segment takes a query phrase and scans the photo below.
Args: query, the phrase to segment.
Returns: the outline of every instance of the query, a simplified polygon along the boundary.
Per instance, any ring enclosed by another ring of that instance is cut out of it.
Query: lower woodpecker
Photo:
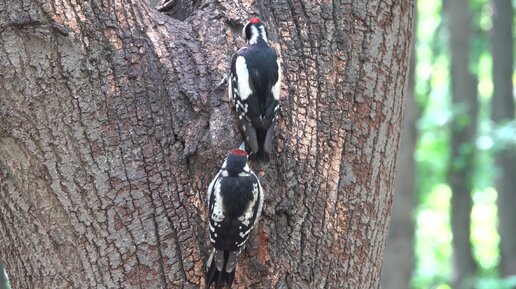
[[[234,279],[237,260],[248,238],[251,231],[256,224],[261,214],[263,203],[263,190],[257,177],[248,165],[248,156],[245,150],[235,149],[230,151],[221,169],[210,184],[208,189],[209,231],[210,239],[213,249],[207,263],[208,271],[206,275],[206,289],[210,288],[214,284],[217,289],[226,284],[230,289]]]

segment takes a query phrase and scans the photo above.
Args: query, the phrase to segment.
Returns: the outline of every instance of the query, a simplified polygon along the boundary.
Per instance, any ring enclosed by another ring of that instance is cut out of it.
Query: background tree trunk
[[[514,120],[515,116],[515,106],[513,94],[512,76],[513,72],[513,9],[510,1],[498,0],[492,0],[493,14],[492,20],[493,22],[491,43],[493,62],[493,77],[494,91],[492,101],[492,118],[495,123],[500,124],[504,121]],[[516,184],[514,176],[514,172],[516,172],[516,151],[513,146],[505,146],[496,156],[496,164],[501,173],[497,178],[496,187],[498,194],[497,200],[499,221],[500,247],[500,270],[503,276],[516,275],[516,236],[513,229],[516,228]]]
[[[224,89],[213,89],[227,68],[232,53],[243,44],[239,33],[249,14],[259,15],[269,26],[270,38],[283,58],[284,79],[282,110],[276,141],[277,154],[261,172],[262,185],[267,192],[263,217],[237,267],[236,288],[378,288],[396,167],[413,13],[412,0],[332,3],[305,1],[278,1],[264,2],[204,1],[194,10],[176,11],[183,22],[157,12],[143,0],[75,1],[0,0],[0,136],[0,254],[5,260],[13,288],[196,288],[202,283],[209,249],[206,224],[205,191],[228,150],[241,142]]]
[[[409,289],[411,276],[414,269],[414,238],[415,226],[413,218],[413,212],[415,201],[416,192],[415,183],[416,166],[414,157],[417,140],[417,135],[416,124],[420,114],[415,102],[415,52],[413,46],[410,64],[408,82],[408,90],[404,113],[403,127],[400,148],[397,173],[393,199],[392,212],[384,258],[384,264],[381,281],[382,289]]]
[[[451,211],[451,225],[453,236],[452,244],[453,252],[453,288],[472,288],[464,282],[468,277],[472,277],[476,270],[476,264],[472,254],[472,248],[470,240],[470,230],[472,202],[471,191],[473,174],[475,170],[476,133],[478,108],[477,97],[476,80],[468,70],[470,45],[470,18],[468,0],[457,0],[455,1],[445,1],[449,34],[449,43],[451,54],[452,103],[453,115],[451,126],[451,151],[448,178],[452,190]]]

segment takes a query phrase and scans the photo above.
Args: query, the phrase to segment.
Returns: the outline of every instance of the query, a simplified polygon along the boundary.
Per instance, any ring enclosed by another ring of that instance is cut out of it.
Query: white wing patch
[[[258,183],[253,183],[253,199],[252,201],[247,208],[247,209],[243,216],[239,217],[238,220],[243,223],[242,224],[246,226],[246,227],[249,226],[250,221],[253,216],[254,211],[253,210],[254,205],[257,201],[261,202],[258,204],[262,204],[260,199],[259,201],[258,199],[260,196],[259,188],[260,184]]]
[[[277,62],[278,68],[278,79],[276,83],[272,86],[272,92],[274,99],[279,101],[280,97],[282,72],[280,64],[278,58]]]
[[[253,226],[256,225],[261,215],[261,214],[263,207],[264,196],[263,193],[263,189],[257,177],[258,183],[258,193],[257,191],[258,196],[257,196],[259,204],[255,221]]]
[[[219,174],[217,174],[214,179],[213,179],[209,185],[207,192],[207,203],[209,204],[211,194],[212,194],[213,187],[219,176]]]
[[[252,226],[250,229],[244,232],[239,233],[239,234],[241,238],[246,238],[244,239],[248,238],[246,237],[253,228]],[[243,246],[243,243],[242,244]]]
[[[242,100],[246,100],[252,93],[252,91],[249,85],[249,74],[245,58],[241,56],[238,56],[236,60],[235,67],[236,73],[238,80],[238,87],[239,95]]]
[[[214,198],[213,209],[211,218],[215,223],[219,223],[223,221],[224,217],[224,210],[222,200],[222,195],[221,197],[220,192],[221,184],[220,179],[217,179],[216,183],[214,185]]]

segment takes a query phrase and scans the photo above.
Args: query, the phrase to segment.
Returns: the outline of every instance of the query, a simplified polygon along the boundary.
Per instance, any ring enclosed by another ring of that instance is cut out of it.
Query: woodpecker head
[[[236,176],[242,173],[249,174],[250,170],[247,164],[248,157],[246,151],[239,149],[234,149],[229,152],[226,161],[223,167],[228,173],[229,176]]]
[[[248,22],[244,27],[242,31],[244,37],[248,42],[250,44],[255,44],[262,40],[266,43],[268,43],[267,37],[267,33],[265,25],[261,22],[259,18],[251,18]]]

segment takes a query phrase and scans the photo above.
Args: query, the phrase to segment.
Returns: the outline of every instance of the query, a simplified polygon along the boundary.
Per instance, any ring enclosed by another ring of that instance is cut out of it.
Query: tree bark
[[[472,252],[472,246],[470,240],[470,233],[472,201],[471,193],[472,189],[472,179],[475,168],[475,155],[476,147],[475,143],[478,109],[476,80],[468,70],[470,45],[470,18],[468,0],[459,0],[455,1],[445,1],[449,34],[449,43],[451,54],[451,78],[453,118],[451,124],[451,150],[448,175],[448,180],[452,191],[451,206],[451,225],[453,237],[452,243],[453,253],[453,275],[452,280],[453,288],[472,288],[467,279],[474,276],[476,269],[476,265]]]
[[[204,283],[205,262],[209,253],[205,199],[206,189],[229,149],[238,146],[241,141],[224,89],[214,89],[228,67],[232,53],[243,44],[239,33],[248,15],[255,14],[268,23],[270,38],[283,60],[284,79],[281,116],[276,139],[276,154],[268,165],[261,168],[261,180],[266,193],[263,216],[238,264],[235,288],[378,288],[395,174],[413,14],[413,1],[325,2],[298,1],[244,2],[206,0],[194,10],[180,11],[181,21],[155,11],[144,0],[84,1],[0,1],[0,163],[0,254],[5,260],[13,288],[197,288]]]
[[[409,289],[411,276],[414,269],[414,238],[415,226],[413,218],[414,201],[416,193],[415,183],[416,173],[416,166],[414,157],[417,139],[417,135],[416,124],[420,114],[415,102],[415,59],[414,42],[413,42],[408,81],[408,89],[406,102],[404,111],[403,126],[400,148],[397,173],[393,199],[392,212],[384,258],[384,264],[381,281],[382,289]]]
[[[493,14],[492,20],[493,22],[491,44],[493,63],[493,79],[494,91],[492,101],[492,120],[497,124],[501,124],[505,121],[515,120],[515,106],[513,92],[512,73],[513,75],[513,51],[514,47],[513,40],[513,10],[510,2],[501,0],[492,0]],[[497,177],[496,183],[496,187],[498,194],[497,202],[498,208],[500,243],[500,270],[503,276],[516,275],[516,236],[513,229],[516,228],[516,184],[513,173],[516,171],[516,151],[513,146],[504,146],[500,151],[496,153],[496,164],[500,173]]]

